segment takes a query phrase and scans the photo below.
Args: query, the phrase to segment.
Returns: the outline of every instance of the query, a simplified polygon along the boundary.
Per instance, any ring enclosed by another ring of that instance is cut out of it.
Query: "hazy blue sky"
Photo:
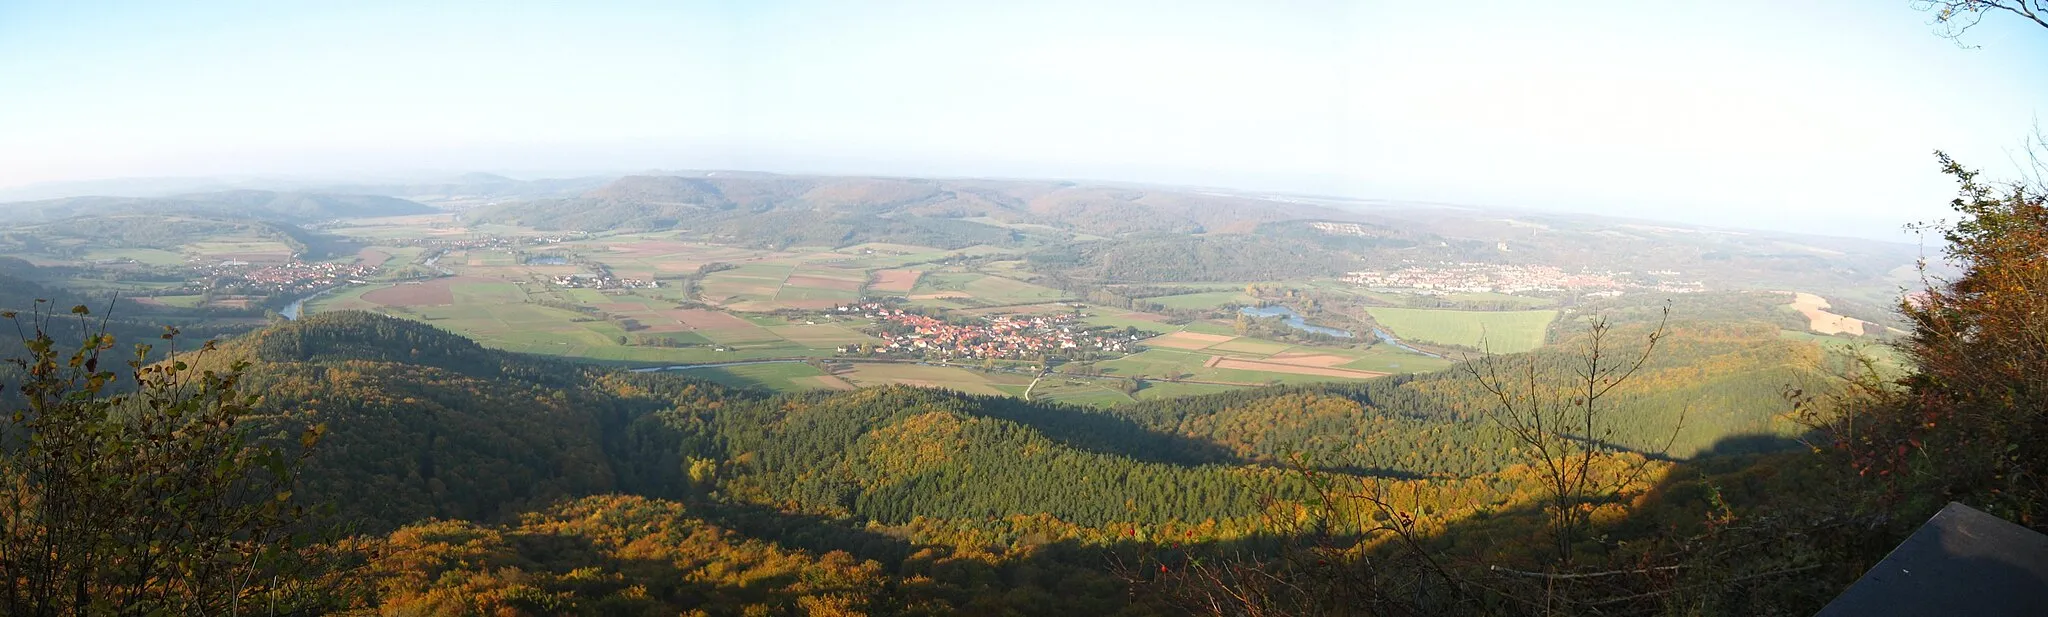
[[[515,3],[389,2],[0,2],[0,186],[79,178],[230,174],[730,168],[801,172],[1067,177],[1214,185],[1583,211],[1746,226],[1885,236],[1903,222],[1940,216],[1950,191],[1929,153],[1940,147],[1998,175],[2010,175],[2023,136],[2048,109],[2048,30],[1988,22],[1962,49],[1929,33],[1928,18],[1902,0],[1650,2],[935,2]]]

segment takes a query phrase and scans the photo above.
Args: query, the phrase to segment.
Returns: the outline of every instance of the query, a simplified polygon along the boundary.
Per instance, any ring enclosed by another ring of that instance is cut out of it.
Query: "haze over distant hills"
[[[373,217],[431,213],[435,210],[419,203],[383,195],[286,192],[244,189],[157,197],[125,197],[85,196],[0,204],[0,220],[18,223],[41,222],[74,217],[137,214],[178,214],[304,222],[350,217]]]
[[[303,180],[224,180],[296,189],[283,192],[247,189],[141,197],[80,197],[0,204],[0,212],[20,223],[87,214],[181,213],[213,217],[246,216],[300,222],[334,218],[415,214],[453,208],[471,223],[500,223],[566,231],[667,230],[703,240],[769,247],[842,246],[879,241],[950,248],[990,245],[1032,250],[1034,266],[1044,272],[1097,281],[1222,281],[1305,275],[1330,276],[1407,261],[1528,263],[1570,268],[1667,271],[1740,288],[1858,289],[1875,302],[1912,278],[1902,269],[1923,255],[1918,247],[1896,242],[1805,234],[1717,229],[1595,216],[1232,191],[1064,181],[815,176],[736,171],[686,171],[636,175],[524,180],[485,172],[415,179],[314,184]],[[205,184],[204,180],[154,180],[45,187],[45,191],[122,188],[135,193]],[[1356,223],[1339,231],[1316,222]]]

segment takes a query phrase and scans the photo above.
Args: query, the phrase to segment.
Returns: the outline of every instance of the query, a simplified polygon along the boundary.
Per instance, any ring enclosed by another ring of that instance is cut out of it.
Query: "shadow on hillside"
[[[1564,571],[1643,570],[1637,574],[1559,580],[1499,572],[1493,567],[1540,573],[1553,563],[1553,549],[1541,538],[1546,514],[1537,506],[1521,506],[1440,522],[1442,531],[1419,539],[1425,552],[1464,579],[1459,587],[1425,570],[1415,553],[1390,542],[1364,553],[1369,558],[1329,560],[1318,549],[1337,550],[1357,544],[1364,536],[1351,532],[1281,531],[1231,540],[1180,544],[1167,539],[1123,540],[1107,544],[996,533],[978,550],[1003,557],[992,562],[946,559],[956,551],[865,528],[859,521],[788,513],[753,505],[692,503],[690,511],[716,525],[793,550],[819,554],[840,550],[901,576],[922,575],[965,589],[1042,584],[1059,579],[1070,598],[1036,598],[1037,610],[1053,612],[1136,603],[1166,607],[1206,593],[1189,585],[1216,585],[1219,581],[1189,576],[1192,564],[1254,563],[1285,578],[1288,584],[1252,593],[1296,608],[1322,606],[1325,614],[1351,614],[1347,607],[1370,600],[1394,602],[1385,614],[1526,614],[1524,601],[1596,603],[1600,614],[1661,614],[1672,601],[1712,602],[1716,614],[1809,615],[1834,597],[1904,536],[1897,528],[1851,523],[1853,504],[1830,487],[1832,468],[1804,453],[1714,455],[1676,463],[1626,518],[1602,521],[1595,533],[1575,546],[1579,559]],[[1687,570],[1683,576],[1642,566],[1635,545],[1689,546],[1684,557],[1655,553]],[[1717,502],[1736,508],[1739,531],[1702,539],[1705,521]],[[1715,451],[1745,452],[1780,442],[1774,436],[1746,435],[1722,439]],[[1403,598],[1367,598],[1373,589],[1403,589]],[[1803,564],[1791,572],[1772,573],[1784,564]],[[1317,555],[1306,561],[1281,556]],[[952,599],[972,602],[971,594]]]
[[[695,559],[652,557],[621,558],[616,546],[603,546],[588,536],[553,533],[518,533],[505,536],[518,555],[542,560],[538,563],[474,564],[470,567],[530,567],[537,564],[566,579],[557,583],[574,590],[577,602],[565,605],[559,598],[533,597],[512,586],[499,600],[528,614],[561,614],[572,605],[578,614],[611,614],[631,610],[640,614],[649,600],[703,610],[713,614],[739,614],[748,605],[764,604],[781,607],[798,607],[803,596],[836,590],[806,579],[801,571],[750,564],[744,557],[725,567],[712,569],[713,575],[697,569],[704,565]],[[619,573],[621,578],[577,577],[576,572],[607,571]]]
[[[1225,447],[1210,441],[1159,432],[1118,416],[1097,410],[1060,404],[1030,403],[1011,397],[975,396],[975,412],[993,418],[1017,423],[1038,431],[1045,436],[1064,445],[1088,452],[1131,458],[1138,461],[1184,465],[1220,464],[1249,464]]]
[[[820,554],[833,551],[843,551],[862,559],[870,559],[886,564],[897,564],[908,557],[918,548],[906,539],[871,531],[850,520],[814,515],[790,513],[759,505],[691,500],[686,502],[690,512],[713,524],[773,543],[784,549],[809,551]]]

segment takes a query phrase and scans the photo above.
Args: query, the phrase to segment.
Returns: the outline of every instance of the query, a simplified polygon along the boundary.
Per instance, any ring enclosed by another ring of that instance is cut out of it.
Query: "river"
[[[1303,317],[1288,307],[1276,305],[1262,307],[1246,307],[1241,309],[1242,313],[1255,317],[1285,316],[1287,325],[1308,332],[1319,333],[1342,338],[1354,338],[1351,333],[1333,328],[1308,324]],[[1441,355],[1421,350],[1406,344],[1397,337],[1381,328],[1374,328],[1373,333],[1379,340],[1401,350],[1434,358],[1443,358]]]
[[[1354,338],[1353,334],[1347,331],[1307,323],[1303,317],[1288,307],[1277,305],[1270,305],[1262,307],[1247,307],[1241,308],[1241,312],[1246,315],[1259,318],[1279,316],[1286,316],[1285,323],[1291,327],[1299,330],[1342,338]]]
[[[1408,345],[1390,333],[1380,328],[1374,328],[1373,332],[1381,341],[1403,350],[1414,353],[1434,358],[1444,358],[1441,355],[1421,350]]]
[[[332,292],[348,287],[348,285],[332,287],[295,299],[278,312],[285,320],[298,320],[303,312],[305,304],[309,301]]]

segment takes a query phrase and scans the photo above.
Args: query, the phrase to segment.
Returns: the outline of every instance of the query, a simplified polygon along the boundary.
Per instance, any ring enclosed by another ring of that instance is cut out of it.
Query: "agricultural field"
[[[256,263],[283,263],[291,260],[294,252],[291,247],[279,241],[263,238],[222,237],[183,245],[182,251],[200,260],[219,261],[235,260]]]
[[[949,389],[974,394],[1001,396],[1021,396],[1033,378],[1020,373],[988,372],[958,367],[903,363],[851,363],[849,369],[839,372],[836,377],[856,386],[895,384]]]
[[[1000,260],[971,269],[950,259],[990,251],[985,246],[957,251],[879,243],[832,249],[798,247],[774,251],[677,240],[671,233],[577,236],[523,248],[468,246],[447,251],[436,265],[450,275],[426,280],[383,282],[343,289],[311,301],[308,311],[368,310],[422,321],[458,332],[494,348],[640,366],[835,356],[843,346],[876,343],[866,319],[808,313],[874,296],[897,296],[912,304],[977,315],[1075,311],[1065,292],[988,272],[1011,273]],[[1263,384],[1365,379],[1387,374],[1434,370],[1449,362],[1387,347],[1314,347],[1239,336],[1227,319],[1172,323],[1160,314],[1087,306],[1083,323],[1156,333],[1142,353],[1093,363],[1106,377],[1050,376],[1031,393],[1034,399],[1098,406]],[[948,388],[978,394],[1022,396],[1033,378],[1025,372],[987,372],[954,366],[862,362],[838,364],[830,376],[807,363],[782,362],[688,369],[710,380],[778,391],[898,384]],[[475,238],[475,231],[438,216],[355,221],[334,231],[358,236],[365,246],[349,259],[395,266],[415,263],[426,249],[399,245],[404,238]],[[1239,284],[1189,285],[1204,291],[1150,299],[1177,307],[1208,308],[1249,301]],[[649,283],[635,288],[595,288],[561,283],[568,276],[592,277],[600,273]],[[1130,377],[1150,378],[1134,393],[1126,393]],[[1209,384],[1160,382],[1167,377],[1216,382]]]
[[[346,237],[368,240],[397,240],[466,235],[472,233],[469,229],[462,227],[453,213],[352,219],[339,226],[324,229],[325,232]]]
[[[1106,374],[1123,377],[1176,378],[1237,384],[1262,384],[1273,381],[1295,383],[1316,381],[1368,379],[1394,373],[1418,372],[1441,369],[1451,362],[1411,353],[1381,344],[1367,348],[1304,346],[1234,335],[1180,330],[1146,340],[1146,351],[1095,365]]]
[[[1013,279],[974,272],[924,272],[907,296],[910,300],[918,304],[948,308],[963,308],[1020,305],[1044,303],[1063,299],[1068,296],[1063,292]]]
[[[83,257],[90,261],[113,261],[130,260],[143,264],[155,266],[177,266],[186,263],[186,256],[180,253],[165,250],[142,248],[103,248],[88,250]]]
[[[185,308],[196,308],[202,305],[206,298],[202,295],[176,295],[172,296],[152,296],[136,297],[135,301],[146,304]]]
[[[1484,346],[1495,352],[1511,353],[1533,350],[1543,344],[1547,328],[1557,313],[1553,310],[1507,311],[1474,311],[1380,307],[1369,307],[1368,311],[1376,321],[1397,337],[1421,342],[1476,347]]]
[[[1052,375],[1042,378],[1031,390],[1031,400],[1045,402],[1057,402],[1076,405],[1103,407],[1132,402],[1136,399],[1121,390],[1125,383],[1121,380]]]
[[[731,386],[767,390],[777,392],[794,392],[821,389],[849,389],[853,387],[844,381],[823,372],[809,364],[801,362],[777,362],[771,363],[693,368],[680,371],[685,376],[702,379]]]

